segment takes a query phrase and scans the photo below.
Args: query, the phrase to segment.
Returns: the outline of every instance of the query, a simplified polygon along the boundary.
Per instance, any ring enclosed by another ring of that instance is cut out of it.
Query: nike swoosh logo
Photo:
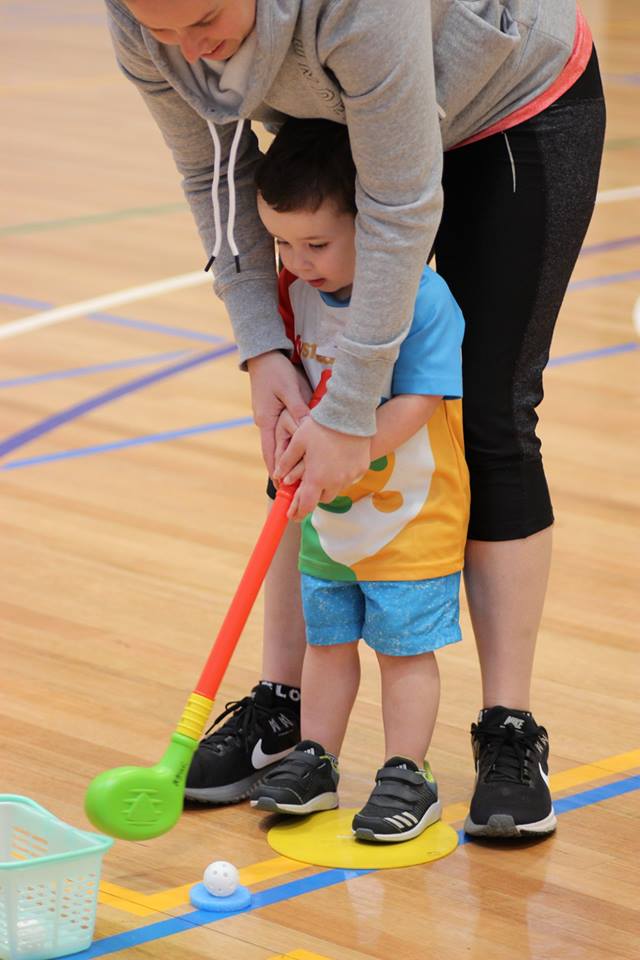
[[[539,769],[541,776],[543,780],[547,786],[548,787],[550,786],[550,782],[547,773],[546,775],[541,765],[539,763]]]
[[[276,753],[270,754],[265,753],[262,748],[262,738],[255,745],[252,753],[251,760],[255,769],[261,769],[266,766],[285,758],[291,751],[292,747]]]

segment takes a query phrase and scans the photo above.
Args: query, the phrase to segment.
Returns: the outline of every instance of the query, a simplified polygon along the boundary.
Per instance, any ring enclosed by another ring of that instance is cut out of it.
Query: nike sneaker
[[[337,787],[339,776],[336,758],[326,752],[321,745],[313,741],[305,740],[298,744],[293,751],[254,788],[251,795],[251,806],[261,810],[298,815],[305,815],[319,811],[333,809],[338,806]]]
[[[366,804],[355,816],[352,823],[353,832],[358,840],[382,842],[400,842],[419,836],[428,826],[441,819],[442,807],[438,797],[438,788],[429,765],[426,761],[422,770],[411,760],[401,757],[394,757],[386,761],[376,775],[376,784]]]
[[[300,689],[263,681],[253,689],[249,696],[226,704],[225,710],[218,716],[199,745],[193,758],[187,778],[185,795],[188,799],[211,804],[235,803],[248,797],[251,788],[289,753],[300,739]]]
[[[548,769],[549,742],[547,731],[536,723],[531,713],[496,706],[481,711],[477,723],[471,726],[472,745],[477,777],[473,796],[464,829],[471,836],[501,839],[542,836],[553,832],[557,825],[550,792]]]

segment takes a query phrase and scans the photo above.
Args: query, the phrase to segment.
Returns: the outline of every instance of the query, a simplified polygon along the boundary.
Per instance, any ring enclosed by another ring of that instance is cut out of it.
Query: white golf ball
[[[224,861],[215,861],[208,865],[204,872],[203,883],[208,892],[214,896],[223,897],[231,896],[236,890],[239,884],[239,873],[236,867],[231,863]]]

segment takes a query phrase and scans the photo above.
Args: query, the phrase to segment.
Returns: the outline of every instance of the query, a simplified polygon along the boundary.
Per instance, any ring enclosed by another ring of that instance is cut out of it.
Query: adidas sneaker
[[[400,757],[393,757],[376,773],[376,784],[365,806],[354,817],[352,826],[356,839],[383,842],[400,842],[417,837],[430,825],[440,819],[442,810],[436,782],[433,777],[429,764],[425,762],[421,771],[413,761]]]
[[[304,815],[320,811],[333,809],[338,806],[337,786],[339,778],[336,759],[325,751],[321,745],[313,741],[305,740],[298,744],[293,751],[254,788],[251,795],[251,805],[261,810],[299,815]]]

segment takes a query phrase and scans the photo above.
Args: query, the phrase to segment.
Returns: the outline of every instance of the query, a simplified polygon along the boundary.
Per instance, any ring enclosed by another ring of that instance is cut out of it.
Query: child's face
[[[293,274],[316,288],[344,299],[350,295],[355,271],[355,219],[353,214],[339,211],[333,202],[325,201],[316,212],[302,210],[283,213],[277,212],[258,195],[258,212],[267,230],[277,241],[283,265]]]
[[[136,17],[160,43],[179,46],[184,57],[190,64],[201,58],[217,60],[227,60],[236,52],[255,24],[256,0],[175,0],[124,0]]]

